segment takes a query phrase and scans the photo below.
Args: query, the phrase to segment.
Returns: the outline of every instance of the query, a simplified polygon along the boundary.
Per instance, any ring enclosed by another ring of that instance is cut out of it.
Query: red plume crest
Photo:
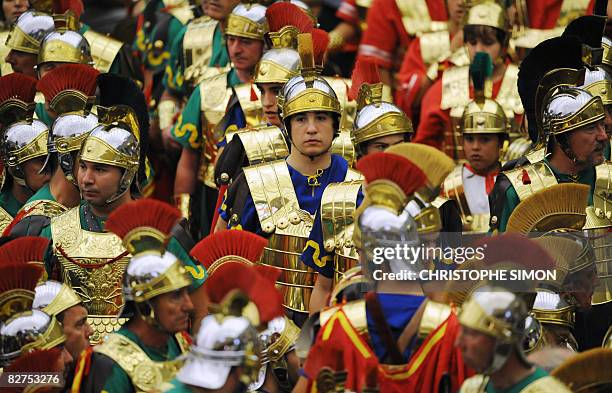
[[[294,26],[302,33],[310,32],[313,28],[312,26],[313,22],[301,8],[289,2],[276,2],[266,9],[266,18],[269,27],[269,31],[273,32],[277,32],[286,26]]]
[[[232,230],[230,231],[225,231],[212,234],[203,239],[199,242],[191,249],[190,254],[194,257],[207,269],[216,261],[223,257],[230,256],[236,256],[241,257],[255,264],[262,255],[264,249],[268,242],[266,239],[251,232]]]
[[[114,233],[122,239],[132,230],[136,228],[143,227],[154,228],[168,236],[174,226],[180,218],[181,214],[179,210],[167,203],[148,198],[142,199],[127,203],[116,209],[109,217],[105,225],[105,229]]]
[[[10,99],[17,99],[27,103],[32,103],[35,99],[37,79],[18,73],[11,73],[0,78],[0,104]]]
[[[8,261],[13,263],[44,262],[46,252],[50,242],[48,238],[29,236],[18,238],[7,243],[0,247],[0,261]]]
[[[329,35],[326,31],[319,29],[312,29],[311,33],[312,35],[314,60],[316,65],[322,65],[324,61],[324,57],[328,47],[329,43]]]
[[[399,155],[382,152],[370,154],[359,160],[356,165],[357,169],[364,175],[367,183],[371,183],[377,180],[386,179],[398,185],[403,190],[406,195],[410,195],[427,183],[427,178],[424,172],[409,160]]]
[[[348,96],[349,100],[356,100],[361,86],[365,83],[372,84],[380,83],[380,78],[377,65],[373,60],[366,58],[360,59],[356,62],[352,75],[351,88],[349,91]]]
[[[100,73],[96,69],[89,65],[83,64],[64,64],[54,69],[41,78],[37,85],[37,89],[44,94],[46,102],[51,102],[56,95],[65,90],[74,90],[79,91],[87,96],[91,96],[95,95],[97,84],[97,77]]]

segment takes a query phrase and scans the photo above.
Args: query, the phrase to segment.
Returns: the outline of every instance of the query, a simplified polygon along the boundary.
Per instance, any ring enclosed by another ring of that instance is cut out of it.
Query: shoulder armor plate
[[[253,129],[244,129],[232,134],[234,136],[240,138],[248,159],[249,165],[253,165],[276,160],[283,159],[289,155],[289,150],[283,132],[277,126],[264,126]],[[231,139],[230,135],[226,135],[228,144]]]
[[[325,324],[329,321],[333,314],[341,309],[347,316],[352,325],[361,335],[365,335],[369,340],[367,324],[366,303],[364,299],[359,299],[351,302],[322,310],[319,315],[320,325],[323,328]]]
[[[313,225],[313,217],[307,212],[301,209],[293,185],[286,162],[282,159],[273,162],[254,165],[244,168],[245,175],[254,204],[256,208],[261,227],[264,232],[307,238]]]
[[[417,334],[419,339],[424,339],[448,318],[452,310],[448,304],[436,302],[431,300],[428,300],[425,306],[418,329]]]
[[[129,377],[137,392],[148,392],[153,390],[164,382],[169,382],[183,365],[183,361],[178,360],[163,362],[153,362],[147,355],[138,345],[123,335],[117,334],[112,334],[104,343],[94,348],[94,351],[106,355],[118,364],[126,373]]]
[[[13,218],[5,209],[0,206],[0,233],[4,232],[5,229],[9,226],[13,219]]]
[[[596,177],[595,188],[593,196],[593,205],[595,214],[600,218],[605,218],[610,221],[612,226],[612,192],[611,188],[612,176],[612,162],[606,161],[605,162],[595,167],[596,171]]]
[[[516,114],[523,114],[524,110],[522,104],[518,91],[517,85],[518,77],[519,67],[513,64],[509,64],[506,69],[501,85],[495,100],[504,108],[507,118],[512,121]]]
[[[540,190],[559,183],[552,171],[544,161],[539,162],[533,163],[513,169],[504,173],[511,183],[521,201]],[[523,171],[526,171],[531,182],[528,184],[523,184]]]
[[[246,124],[249,126],[255,126],[262,123],[263,116],[263,108],[261,102],[261,94],[258,88],[254,84],[248,83],[244,83],[234,87],[234,90],[246,120]],[[257,99],[252,101],[251,97],[251,92],[255,92]]]
[[[102,73],[108,73],[123,44],[122,42],[114,38],[89,30],[83,34],[89,43],[91,48],[91,54],[94,61],[94,67]]]
[[[212,56],[214,33],[218,23],[219,22],[207,16],[203,16],[192,21],[188,24],[183,41],[183,53],[185,64],[184,78],[188,81],[193,82],[201,80],[203,72],[208,67]]]
[[[66,207],[57,202],[49,200],[38,200],[27,204],[22,207],[22,211],[26,212],[24,217],[39,215],[51,218],[56,216],[66,211],[67,209]]]
[[[435,22],[431,20],[426,0],[414,0],[412,1],[396,0],[396,3],[401,15],[403,25],[409,35],[413,36],[424,32],[445,29],[447,28],[447,22]]]
[[[181,0],[164,0],[163,2],[168,13],[180,21],[180,23],[184,25],[194,18],[194,14],[192,8],[189,1]]]
[[[219,123],[225,115],[226,113],[227,106],[232,95],[232,89],[228,86],[227,81],[228,73],[223,73],[209,78],[202,82],[201,86],[206,86],[206,92],[201,91],[201,110],[209,127],[211,127]]]
[[[451,55],[450,48],[450,36],[448,30],[439,31],[426,33],[420,36],[420,41],[421,55],[424,63],[427,67],[432,64],[443,60],[447,58]]]

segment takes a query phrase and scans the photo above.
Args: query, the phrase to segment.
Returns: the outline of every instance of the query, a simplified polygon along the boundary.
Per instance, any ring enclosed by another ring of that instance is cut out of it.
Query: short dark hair
[[[464,42],[474,42],[479,39],[495,36],[496,40],[503,46],[507,46],[509,37],[508,33],[500,29],[494,27],[482,25],[465,25],[464,28]]]

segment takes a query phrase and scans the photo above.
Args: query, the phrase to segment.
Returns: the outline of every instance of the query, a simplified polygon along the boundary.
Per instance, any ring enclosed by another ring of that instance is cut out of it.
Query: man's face
[[[465,363],[479,373],[483,372],[491,365],[493,358],[493,354],[495,343],[495,339],[485,334],[464,326],[461,326],[459,336],[457,337],[456,346],[461,350]]]
[[[503,55],[503,49],[502,44],[498,41],[493,29],[489,33],[481,35],[474,39],[466,42],[468,49],[470,60],[471,62],[473,60],[477,52],[485,52],[489,54],[494,64],[496,64]]]
[[[403,142],[405,141],[404,134],[396,134],[394,135],[390,135],[377,138],[367,142],[366,155],[374,153],[383,151],[389,147]]]
[[[21,14],[28,10],[29,6],[29,0],[2,0],[2,7],[3,13],[5,17],[7,25],[11,25]]]
[[[70,353],[74,359],[77,359],[81,352],[89,346],[89,338],[93,332],[91,326],[88,324],[87,319],[88,313],[86,308],[81,305],[76,305],[64,311],[62,322],[63,331],[66,337],[65,347]]]
[[[37,63],[37,55],[35,54],[28,53],[15,50],[11,50],[8,54],[4,60],[11,65],[14,72],[19,73],[35,78],[37,78],[36,72],[34,68]]]
[[[263,50],[263,41],[247,38],[228,35],[227,38],[227,42],[228,54],[231,61],[236,69],[241,71],[252,72],[262,56]]]
[[[222,21],[226,19],[226,18],[231,12],[240,2],[240,0],[206,0],[203,4],[205,14],[213,19]]]
[[[168,332],[176,333],[180,331],[187,330],[189,322],[189,317],[194,308],[189,295],[187,288],[183,288],[172,292],[162,294],[154,298],[152,302],[154,311],[159,324]]]
[[[104,206],[108,203],[106,201],[113,197],[118,191],[121,178],[124,170],[114,166],[79,160],[77,175],[77,181],[81,192],[82,198],[89,202],[92,206]]]
[[[567,278],[567,285],[565,285],[569,293],[577,302],[578,309],[582,311],[590,309],[595,288],[598,284],[599,280],[595,266],[590,267],[571,274]]]
[[[267,122],[277,127],[281,127],[281,121],[278,114],[277,96],[281,89],[283,85],[275,83],[259,83],[258,87],[261,93],[261,100],[264,112],[265,117]]]
[[[459,25],[461,25],[467,8],[463,4],[463,0],[447,0],[447,4],[449,19],[450,20]]]
[[[291,134],[291,138],[292,144],[296,146],[301,153],[310,156],[317,156],[327,151],[331,146],[334,135],[334,125],[332,116],[326,112],[314,112],[310,111],[296,114],[290,118]]]
[[[609,141],[608,136],[606,133],[605,123],[603,120],[593,124],[583,127],[571,132],[569,136],[569,145],[573,153],[578,161],[586,163],[586,167],[599,165],[604,162],[604,150]]]
[[[44,171],[41,173],[46,160],[46,156],[38,157],[27,161],[22,164],[21,165],[25,177],[25,181],[28,188],[35,192],[37,191],[50,181],[51,175],[48,171]]]
[[[497,163],[499,160],[500,138],[496,135],[488,134],[464,134],[463,142],[463,146],[466,158],[475,171],[482,174]]]
[[[46,75],[47,73],[56,68],[60,64],[53,62],[45,62],[45,63],[38,65],[37,70],[39,80],[40,79]]]

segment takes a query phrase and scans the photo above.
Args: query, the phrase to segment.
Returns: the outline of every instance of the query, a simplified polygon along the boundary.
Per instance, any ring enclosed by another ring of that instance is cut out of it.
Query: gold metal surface
[[[231,13],[227,19],[227,25],[224,32],[227,35],[237,36],[240,37],[258,40],[263,40],[264,32],[265,34],[264,24],[259,24],[249,19],[249,18]]]
[[[443,61],[451,55],[450,40],[450,35],[448,31],[442,30],[443,31],[431,32],[423,34],[419,37],[421,53],[423,62],[427,66],[437,62]]]
[[[251,165],[283,159],[289,155],[289,149],[282,131],[277,126],[266,126],[253,127],[253,129],[248,128],[237,132],[234,136],[240,138],[245,150],[250,165]]]
[[[79,206],[59,216],[52,218],[50,227],[53,240],[53,250],[59,261],[62,281],[73,289],[81,298],[91,317],[99,315],[118,315],[121,308],[124,304],[122,293],[122,282],[125,270],[130,258],[122,244],[120,238],[111,233],[98,233],[81,229]]]
[[[89,64],[93,59],[79,48],[74,46],[67,42],[57,39],[44,42],[38,53],[38,64],[50,62],[77,63],[75,64]]]
[[[66,284],[62,284],[61,289],[52,301],[46,306],[42,310],[47,314],[51,316],[58,316],[62,312],[76,305],[81,304],[82,300],[72,288]]]
[[[7,152],[8,158],[6,163],[10,166],[15,166],[37,157],[43,156],[47,154],[47,143],[49,130],[42,132],[37,136],[29,143],[19,149],[15,150],[11,152]]]
[[[355,146],[354,146],[350,131],[343,131],[341,130],[336,138],[332,141],[332,145],[330,149],[331,153],[341,155],[348,163],[350,167],[355,163],[356,155]]]
[[[448,318],[452,310],[448,304],[436,302],[431,300],[427,300],[418,329],[417,334],[420,340],[424,339]]]
[[[194,20],[188,24],[183,41],[183,54],[185,62],[185,68],[184,75],[185,81],[195,84],[200,81],[205,69],[208,68],[212,54],[212,48],[215,30],[219,22],[207,16],[203,16]]]
[[[52,315],[50,323],[45,332],[41,335],[37,337],[37,339],[25,345],[21,349],[21,353],[27,353],[34,350],[44,350],[51,349],[57,347],[66,341],[66,337],[60,324],[54,316]]]
[[[485,2],[472,6],[469,10],[464,21],[464,25],[481,25],[488,26],[499,29],[503,31],[506,31],[508,27],[506,21],[506,14],[504,8],[495,2]]]
[[[169,382],[173,379],[184,363],[184,359],[180,358],[163,362],[157,362],[150,359],[142,348],[125,336],[118,334],[111,334],[104,343],[94,348],[94,351],[105,355],[112,359],[128,376],[136,392],[149,392],[154,390],[165,382]]]
[[[28,35],[15,24],[14,23],[9,32],[6,42],[7,47],[14,50],[31,54],[38,54],[40,42]]]
[[[334,97],[318,89],[307,89],[298,94],[289,101],[285,101],[283,108],[283,117],[287,118],[297,113],[312,111],[321,111],[332,112],[340,114],[342,113],[342,109],[339,104],[338,100]]]
[[[64,206],[57,202],[49,200],[39,200],[28,203],[22,207],[20,211],[25,211],[26,213],[24,217],[39,215],[51,218],[56,216],[66,211],[67,207]]]
[[[138,160],[128,155],[120,153],[104,140],[96,137],[88,137],[85,141],[81,150],[80,159],[87,161],[92,162],[114,166],[118,166],[122,168],[129,169],[136,167],[138,164]]]
[[[110,71],[112,65],[123,45],[122,42],[112,37],[95,32],[90,29],[86,32],[83,35],[89,43],[95,68],[102,73],[106,73]]]
[[[13,218],[4,208],[0,206],[0,233],[4,232],[5,228],[9,226],[13,219]]]
[[[282,66],[276,62],[268,60],[263,60],[258,63],[257,68],[255,75],[254,82],[259,84],[260,83],[279,83],[283,84],[287,82],[291,78],[299,75],[299,73],[288,69]]]
[[[553,134],[562,134],[580,128],[597,121],[605,119],[605,113],[601,97],[598,96],[594,97],[577,112],[575,114],[562,118],[555,118],[550,120],[550,129]]]
[[[336,312],[341,309],[347,316],[353,327],[363,336],[369,341],[369,336],[367,323],[366,304],[364,298],[351,302],[322,310],[320,313],[319,320],[322,328],[332,316]]]
[[[558,182],[552,170],[542,161],[541,161],[504,172],[504,173],[510,181],[521,201],[540,190],[544,189],[553,185],[558,184]],[[530,180],[530,184],[523,184],[523,170],[527,171]]]
[[[407,117],[404,113],[394,112],[388,112],[383,115],[378,117],[372,122],[365,126],[354,131],[354,141],[355,145],[380,137],[390,135],[402,133],[414,133],[411,121]]]
[[[139,302],[144,302],[164,293],[171,292],[191,285],[192,281],[190,273],[187,272],[181,261],[177,259],[164,273],[145,283],[135,284],[130,284],[135,295],[134,297],[134,301]]]
[[[447,29],[447,22],[436,22],[431,20],[428,7],[425,0],[416,0],[408,2],[401,0],[395,0],[396,4],[400,12],[402,19],[402,23],[408,34],[413,36],[422,33],[430,31],[444,30]]]

